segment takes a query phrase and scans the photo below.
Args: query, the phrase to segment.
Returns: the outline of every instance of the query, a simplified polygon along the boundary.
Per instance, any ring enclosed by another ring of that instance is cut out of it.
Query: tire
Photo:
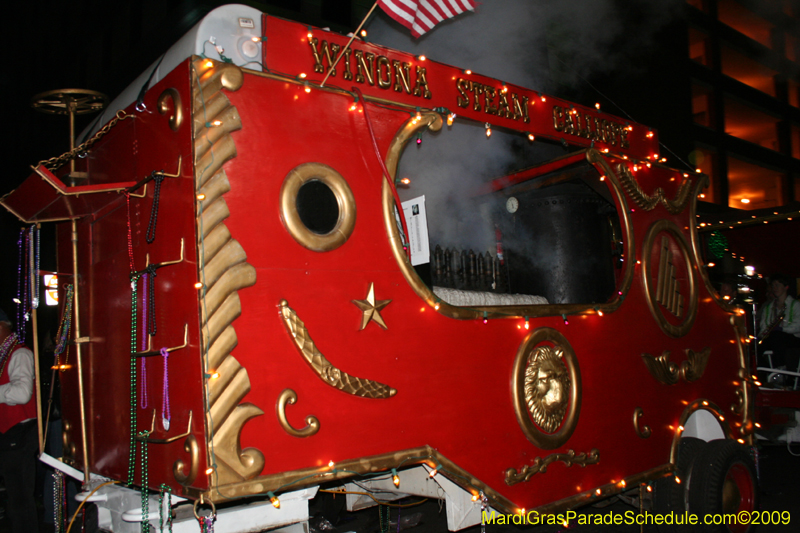
[[[689,488],[689,511],[697,516],[702,524],[706,515],[736,514],[742,511],[754,511],[758,509],[758,483],[754,461],[747,448],[731,440],[710,441],[695,462],[692,482]],[[750,524],[703,525],[699,531],[744,533],[753,530]]]
[[[682,516],[688,508],[688,497],[687,490],[692,480],[693,468],[696,460],[707,447],[707,443],[699,439],[689,437],[681,439],[675,473],[682,482],[677,483],[674,476],[658,479],[654,485],[653,505],[655,513],[664,516],[671,512],[677,516]],[[693,531],[690,525],[660,524],[657,529],[662,533],[687,533]]]

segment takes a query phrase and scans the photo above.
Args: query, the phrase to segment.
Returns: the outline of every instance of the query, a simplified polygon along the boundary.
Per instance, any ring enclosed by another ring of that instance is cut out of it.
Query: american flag
[[[466,11],[473,11],[477,4],[472,0],[379,0],[378,4],[384,11],[396,21],[410,29],[413,36],[418,37],[430,30],[437,24]]]

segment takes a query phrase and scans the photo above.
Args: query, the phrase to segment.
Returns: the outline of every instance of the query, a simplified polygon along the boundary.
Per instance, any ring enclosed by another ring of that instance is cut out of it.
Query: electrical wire
[[[112,484],[117,484],[122,482],[111,480],[103,483],[99,485],[88,494],[80,504],[76,510],[67,528],[66,533],[69,533],[75,519],[83,506],[94,493],[98,490],[104,486]],[[143,521],[145,518],[143,516]]]
[[[403,508],[411,507],[419,505],[429,500],[429,498],[425,498],[419,501],[408,504],[398,504],[390,503],[386,501],[381,501],[374,497],[371,493],[367,492],[348,491],[342,490],[337,490],[319,489],[319,492],[322,492],[336,494],[349,494],[369,496],[372,499],[378,504],[388,506],[388,507]]]

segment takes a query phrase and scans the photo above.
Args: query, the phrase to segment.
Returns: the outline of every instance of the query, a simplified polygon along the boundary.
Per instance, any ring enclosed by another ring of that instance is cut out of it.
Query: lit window
[[[800,126],[793,124],[791,126],[791,138],[792,156],[795,158],[800,159]]]
[[[779,119],[756,110],[731,97],[725,96],[725,133],[775,151],[779,149],[778,143],[777,126]]]
[[[709,39],[708,35],[692,28],[689,28],[689,55],[692,60],[710,68],[711,66],[711,59]]]
[[[785,52],[786,58],[792,61],[797,61],[798,56],[797,52],[798,48],[798,39],[791,35],[787,34],[785,36]]]
[[[777,74],[777,72],[738,52],[727,46],[723,45],[721,48],[722,68],[722,73],[745,84],[774,97],[776,96],[774,78]]]
[[[706,127],[713,128],[714,124],[712,97],[712,92],[711,88],[696,83],[692,83],[692,107],[693,119],[695,123]]]
[[[689,163],[695,168],[699,169],[709,177],[709,186],[700,192],[706,196],[702,200],[706,202],[715,203],[719,202],[717,191],[718,189],[717,185],[718,181],[717,172],[717,154],[713,150],[702,147],[698,147],[689,154]]]
[[[733,157],[728,158],[729,207],[751,210],[778,206],[782,205],[784,174],[775,170],[749,163]]]
[[[737,2],[733,0],[718,0],[718,15],[720,22],[730,27],[769,48],[772,48],[771,36],[771,32],[774,26]]]

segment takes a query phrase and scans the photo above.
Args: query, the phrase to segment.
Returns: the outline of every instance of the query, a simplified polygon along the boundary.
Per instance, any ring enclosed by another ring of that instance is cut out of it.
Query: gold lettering
[[[428,87],[427,72],[425,67],[416,66],[416,84],[413,93],[414,96],[418,96],[422,95],[426,99],[431,99],[432,94]]]
[[[501,91],[498,95],[498,100],[497,115],[502,117],[509,118],[514,118],[509,108],[508,98],[505,93]]]
[[[393,60],[392,64],[394,68],[395,76],[395,81],[394,90],[397,92],[403,92],[404,89],[407,94],[411,94],[410,81],[410,64],[403,62],[402,64],[397,60]]]
[[[353,79],[353,75],[351,71],[350,64],[350,59],[352,52],[352,48],[348,47],[344,52],[344,68],[343,79],[349,81]]]
[[[467,108],[469,104],[469,97],[467,93],[469,91],[471,91],[471,82],[462,78],[459,78],[456,83],[457,89],[460,94],[457,98],[457,105],[462,108]]]
[[[322,51],[321,54],[317,46],[319,40],[315,37],[309,40],[309,44],[311,47],[315,62],[314,72],[321,73],[326,72],[326,70],[322,64],[323,55],[327,63],[329,68],[333,63],[340,49],[340,45],[333,43],[328,43],[327,41],[323,40],[321,44]],[[336,69],[331,69],[331,76],[336,77]]]
[[[623,128],[621,134],[620,144],[621,148],[626,148],[626,149],[630,147],[630,143],[628,137],[629,131],[627,128]]]
[[[514,110],[514,117],[512,117],[516,120],[522,118],[524,123],[530,123],[530,118],[528,112],[528,105],[529,99],[526,95],[521,97],[522,101],[521,104],[518,100],[516,94],[512,94],[512,98]]]
[[[314,70],[317,73],[321,73],[325,71],[325,70],[321,62],[321,57],[317,45],[319,41],[315,36],[308,41],[311,48],[315,63]]]
[[[600,119],[598,127],[598,136],[600,141],[604,143],[608,143],[608,121],[605,119]]]
[[[594,128],[592,127],[593,123],[596,124],[596,118],[586,115],[586,128],[589,139],[593,141],[596,140],[596,126]]]
[[[575,135],[575,127],[574,118],[573,114],[568,110],[565,117],[565,123],[564,132],[571,135]]]
[[[564,119],[563,109],[559,106],[553,106],[553,115],[554,127],[555,131],[560,132],[564,131],[565,126]]]
[[[385,89],[391,87],[391,72],[390,61],[387,57],[383,56],[378,56],[376,71],[377,69],[377,79],[379,87]]]
[[[374,54],[367,52],[366,55],[360,50],[355,50],[354,54],[356,59],[356,63],[357,71],[355,77],[355,81],[359,83],[364,83],[366,79],[369,84],[374,86]]]
[[[484,90],[485,105],[484,110],[486,113],[496,115],[498,110],[494,103],[494,99],[496,95],[496,91],[494,88],[486,86]]]
[[[476,111],[481,111],[481,105],[479,100],[479,96],[484,93],[484,85],[474,82],[472,84],[472,90],[474,95],[473,110]]]

